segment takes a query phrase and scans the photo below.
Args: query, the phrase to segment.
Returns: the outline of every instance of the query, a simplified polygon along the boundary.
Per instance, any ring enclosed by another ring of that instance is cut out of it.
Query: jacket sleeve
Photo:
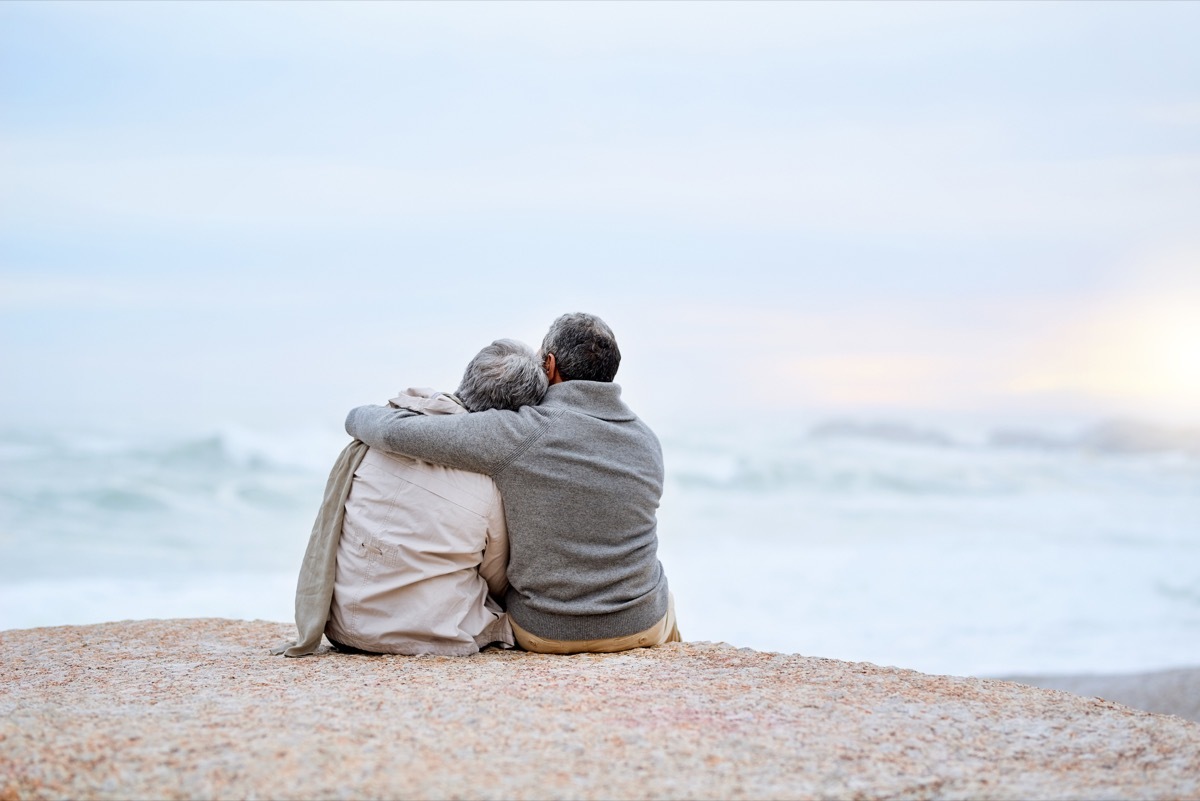
[[[377,406],[362,406],[351,410],[346,419],[346,430],[370,446],[389,452],[492,476],[499,472],[544,431],[544,425],[528,407],[520,412],[493,410],[462,414],[435,416],[412,415],[406,410]]]
[[[479,567],[479,573],[487,584],[490,594],[503,604],[504,594],[508,587],[508,583],[506,573],[509,555],[509,549],[505,515],[499,492],[496,492],[493,506],[487,518],[488,529],[486,542]]]

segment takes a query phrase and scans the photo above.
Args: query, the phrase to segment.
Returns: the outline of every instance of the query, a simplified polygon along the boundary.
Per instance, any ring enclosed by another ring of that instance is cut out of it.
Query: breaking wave
[[[1137,482],[1152,468],[1154,486],[1191,492],[1200,484],[1200,430],[1162,427],[1142,423],[1118,421],[1103,422],[1072,432],[1002,427],[963,432],[890,421],[828,420],[791,434],[774,437],[729,438],[718,444],[713,436],[664,437],[669,480],[682,488],[758,492],[782,491],[821,494],[1007,495],[1073,486],[1085,491],[1104,491],[1107,486]]]

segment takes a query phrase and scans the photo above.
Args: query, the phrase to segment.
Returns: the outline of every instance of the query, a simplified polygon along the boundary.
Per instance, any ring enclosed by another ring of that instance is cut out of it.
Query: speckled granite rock
[[[1042,688],[1062,690],[1085,696],[1097,696],[1141,710],[1176,715],[1191,721],[1200,722],[1200,668],[1168,670],[1134,674],[1087,675],[1072,676],[1056,675],[1003,677],[1009,680]]]
[[[271,656],[267,647],[293,633],[285,624],[204,619],[133,622],[0,632],[0,800],[31,798],[723,798],[1200,798],[1200,725],[1079,696],[999,681],[936,676],[869,665],[695,643],[610,655],[559,657],[497,651],[467,658],[322,655],[298,660]]]

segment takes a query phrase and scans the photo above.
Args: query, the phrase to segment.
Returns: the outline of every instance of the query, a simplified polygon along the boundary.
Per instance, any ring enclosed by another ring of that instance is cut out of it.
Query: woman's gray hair
[[[515,410],[526,405],[535,405],[540,402],[548,387],[548,379],[534,352],[523,343],[510,339],[500,339],[482,349],[468,364],[456,394],[467,410],[472,412],[493,409]]]

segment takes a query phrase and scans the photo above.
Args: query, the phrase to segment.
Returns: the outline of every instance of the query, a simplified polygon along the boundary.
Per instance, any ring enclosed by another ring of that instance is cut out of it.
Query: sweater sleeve
[[[452,467],[493,476],[509,464],[544,428],[528,408],[519,412],[492,410],[463,414],[436,416],[413,416],[405,410],[378,406],[362,406],[351,410],[345,424],[347,432],[371,446],[382,450]]]

